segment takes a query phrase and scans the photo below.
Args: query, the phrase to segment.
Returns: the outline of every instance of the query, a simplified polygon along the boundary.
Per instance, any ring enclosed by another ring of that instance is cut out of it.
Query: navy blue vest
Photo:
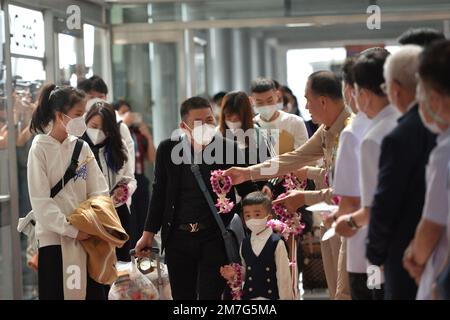
[[[279,295],[276,274],[275,251],[279,241],[281,240],[280,235],[272,234],[267,241],[259,256],[256,256],[251,246],[250,237],[245,238],[242,243],[242,255],[246,265],[246,269],[245,282],[243,290],[243,299],[247,300],[259,297],[263,297],[272,300],[279,300]]]

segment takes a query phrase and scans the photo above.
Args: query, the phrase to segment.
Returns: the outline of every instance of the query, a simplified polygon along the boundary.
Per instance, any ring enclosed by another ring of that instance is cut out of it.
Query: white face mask
[[[435,134],[439,134],[444,131],[435,123],[437,122],[445,124],[446,122],[442,117],[432,110],[429,104],[428,98],[426,94],[425,90],[421,82],[419,82],[416,91],[417,99],[421,105],[419,108],[419,114],[422,122],[427,129],[431,132]],[[429,116],[432,120],[432,123],[426,122],[422,108],[425,108]]]
[[[106,135],[104,134],[103,130],[92,128],[88,128],[87,130],[87,134],[90,139],[94,145],[97,145],[102,143],[106,139]]]
[[[228,128],[232,130],[233,132],[237,130],[238,129],[242,128],[242,123],[241,121],[233,122],[225,120],[225,122]]]
[[[283,103],[277,103],[276,106],[278,110],[283,110],[284,108],[284,107]]]
[[[192,137],[197,144],[205,146],[209,144],[213,139],[216,133],[216,131],[215,126],[214,126],[210,124],[204,124],[200,126],[197,126],[192,129],[185,123],[185,124],[191,131]]]
[[[438,134],[442,133],[442,131],[440,127],[435,123],[430,123],[426,122],[425,117],[421,108],[419,106],[419,114],[422,122],[427,129],[431,132],[438,135]]]
[[[262,119],[265,120],[270,120],[275,113],[278,109],[278,104],[274,104],[276,105],[261,106],[255,107],[254,108],[255,113],[259,113]]]
[[[251,233],[257,233],[263,231],[266,227],[268,217],[264,217],[266,218],[258,219],[250,219],[245,222],[247,227],[253,232]]]
[[[70,120],[65,127],[66,129],[67,134],[72,135],[77,137],[81,137],[86,131],[87,127],[85,121],[83,117],[71,118],[65,114],[63,115],[67,117],[72,120]]]

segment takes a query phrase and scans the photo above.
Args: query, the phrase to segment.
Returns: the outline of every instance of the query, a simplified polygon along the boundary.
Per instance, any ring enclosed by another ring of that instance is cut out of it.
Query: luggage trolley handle
[[[145,250],[142,251],[153,253],[159,257],[159,255],[160,251],[158,247],[154,247],[148,248],[149,247],[143,249]],[[136,251],[134,248],[129,251],[130,256],[136,256]]]
[[[154,254],[156,258],[156,262],[157,264],[156,269],[157,267],[158,282],[159,292],[163,287],[163,282],[161,270],[160,257],[160,249],[157,247],[150,247],[152,248],[147,247],[142,250],[145,252],[149,252]],[[135,257],[136,255],[136,251],[135,249],[131,249],[129,253],[131,255],[129,256]]]

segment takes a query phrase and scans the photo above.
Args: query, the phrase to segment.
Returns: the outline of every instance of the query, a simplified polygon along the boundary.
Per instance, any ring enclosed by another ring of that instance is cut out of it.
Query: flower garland
[[[129,197],[129,188],[127,184],[121,184],[123,183],[119,184],[118,184],[116,188],[114,190],[112,197],[113,202],[115,206],[115,207],[119,207],[127,202],[127,201]]]
[[[226,196],[230,191],[232,187],[232,182],[231,177],[224,175],[224,171],[220,170],[216,170],[211,172],[210,180],[212,187],[213,191],[217,194],[218,198],[217,202],[215,206],[218,208],[220,213],[227,213],[231,211],[234,207],[234,203],[229,200]]]
[[[273,205],[273,209],[275,213],[276,213],[280,220],[272,219],[267,222],[267,226],[271,227],[273,231],[282,235],[286,241],[292,233],[294,236],[300,234],[306,226],[300,222],[301,218],[297,212],[289,213],[285,207],[281,205]],[[286,191],[287,192],[293,190],[304,190],[306,187],[306,181],[300,181],[294,173],[290,173],[285,175],[283,185]],[[285,197],[286,193],[278,195],[277,199]]]
[[[333,196],[331,200],[332,204],[335,205],[339,205],[341,198],[338,196]],[[331,187],[330,185],[329,178],[329,174],[328,170],[325,174],[324,181],[327,187]]]
[[[281,223],[285,226],[282,233],[283,237],[289,236],[290,234],[297,235],[301,233],[306,226],[300,221],[301,219],[300,215],[296,212],[288,212],[284,206],[280,205],[273,205],[273,209],[279,218]],[[285,193],[278,195],[277,199],[284,198],[287,194]],[[272,226],[280,226],[280,224],[275,222],[270,224]]]
[[[232,265],[230,266],[234,268],[235,274],[233,280],[227,280],[227,283],[231,290],[232,299],[235,300],[241,300],[242,294],[242,290],[243,276],[242,269],[241,265],[237,263],[230,264]]]
[[[291,173],[290,173],[284,177],[283,187],[284,187],[286,191],[295,190],[300,190],[305,189],[307,184],[305,179],[304,181],[299,181],[299,180],[295,174]]]

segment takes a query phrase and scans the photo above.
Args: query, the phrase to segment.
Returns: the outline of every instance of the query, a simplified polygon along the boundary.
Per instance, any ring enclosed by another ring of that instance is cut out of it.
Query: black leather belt
[[[189,223],[187,224],[182,224],[178,225],[178,230],[186,231],[191,233],[195,233],[209,228],[209,225],[208,225],[201,223]]]

